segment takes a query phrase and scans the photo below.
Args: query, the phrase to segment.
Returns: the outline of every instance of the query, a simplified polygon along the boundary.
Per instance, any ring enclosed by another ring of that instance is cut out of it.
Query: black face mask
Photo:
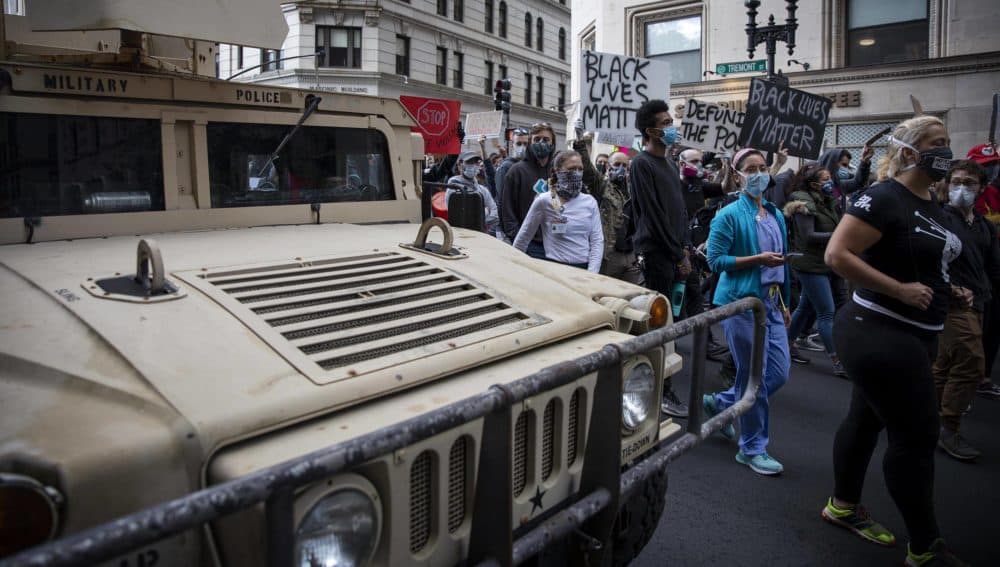
[[[944,178],[950,168],[953,158],[953,153],[950,147],[942,147],[921,151],[919,154],[919,160],[915,166],[921,170],[931,179],[936,182]]]
[[[544,159],[548,158],[551,154],[553,149],[553,145],[543,142],[537,142],[531,144],[531,150],[534,155],[537,159]]]
[[[597,164],[596,167],[597,171],[603,175],[607,172],[607,164],[601,163],[602,164]]]

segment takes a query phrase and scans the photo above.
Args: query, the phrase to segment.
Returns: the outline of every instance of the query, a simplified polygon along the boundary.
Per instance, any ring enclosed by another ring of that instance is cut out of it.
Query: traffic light
[[[507,112],[511,111],[511,81],[508,79],[501,79],[496,81],[494,89],[495,95],[495,110],[501,110]]]

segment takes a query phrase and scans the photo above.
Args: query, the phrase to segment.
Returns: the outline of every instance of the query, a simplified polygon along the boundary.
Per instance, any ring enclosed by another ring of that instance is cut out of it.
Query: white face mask
[[[523,159],[526,151],[527,145],[513,145],[511,155],[516,159]]]
[[[972,207],[978,194],[962,184],[958,186],[953,186],[949,188],[949,203],[953,206],[960,209],[966,210]]]

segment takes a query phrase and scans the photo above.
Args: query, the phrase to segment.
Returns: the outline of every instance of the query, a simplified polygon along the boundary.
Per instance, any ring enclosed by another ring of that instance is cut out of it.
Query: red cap
[[[967,154],[967,159],[971,160],[980,165],[986,165],[1000,160],[1000,156],[994,147],[989,144],[983,144],[972,147]]]

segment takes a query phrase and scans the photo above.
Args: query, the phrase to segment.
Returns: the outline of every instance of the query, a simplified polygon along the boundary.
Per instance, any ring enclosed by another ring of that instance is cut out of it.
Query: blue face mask
[[[675,144],[677,140],[677,128],[672,126],[662,129],[662,134],[660,139],[662,143],[666,146],[671,146]]]
[[[770,175],[767,173],[756,173],[747,175],[741,173],[745,181],[743,191],[755,198],[760,198],[770,181]]]
[[[532,152],[537,159],[545,159],[551,156],[553,145],[544,142],[536,142],[531,145]]]
[[[828,180],[822,183],[820,188],[822,192],[827,195],[833,195],[834,188],[834,184],[832,180]]]
[[[474,179],[478,175],[479,169],[479,165],[465,165],[462,173],[464,178],[470,179]]]
[[[853,179],[854,175],[849,169],[842,167],[838,169],[837,174],[838,179],[843,180],[848,180]]]

